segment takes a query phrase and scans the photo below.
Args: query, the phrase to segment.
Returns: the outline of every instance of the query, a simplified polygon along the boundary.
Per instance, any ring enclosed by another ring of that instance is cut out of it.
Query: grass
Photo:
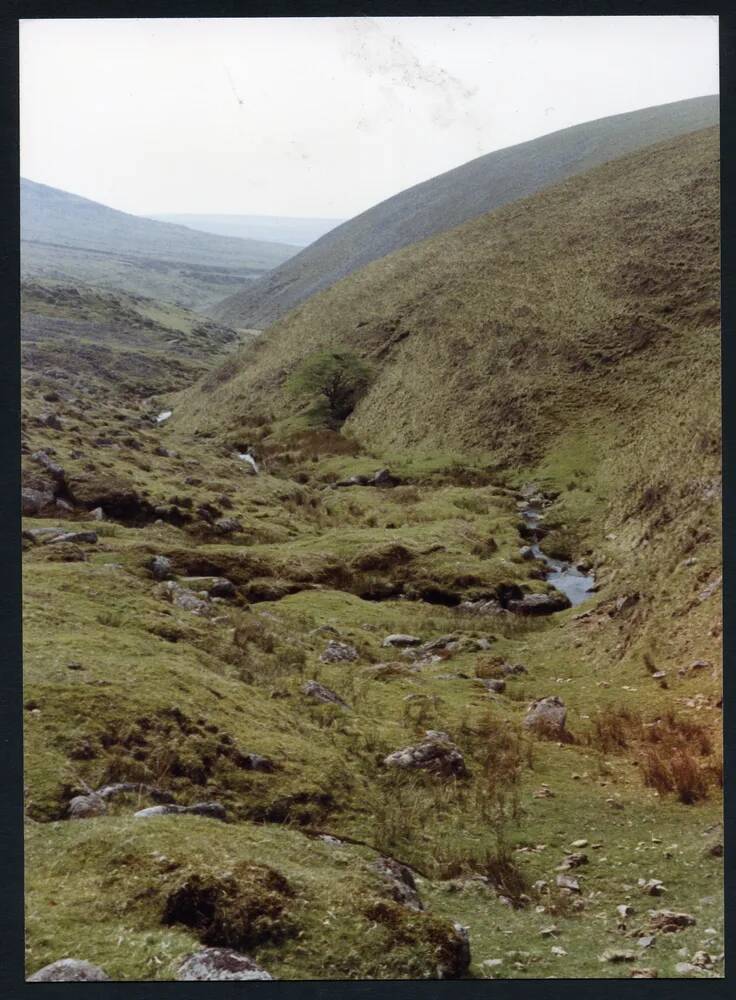
[[[49,485],[32,453],[50,447],[79,506],[24,520],[24,527],[94,528],[80,501],[107,507],[97,542],[64,549],[27,542],[24,582],[28,971],[68,954],[99,963],[116,979],[171,979],[180,959],[205,939],[236,942],[279,979],[436,977],[439,952],[447,961],[449,921],[469,925],[473,977],[627,977],[632,966],[598,961],[606,949],[631,949],[663,978],[674,976],[679,949],[722,951],[722,861],[705,851],[720,835],[720,567],[717,343],[713,316],[712,139],[705,134],[619,162],[447,237],[444,278],[435,272],[432,243],[388,259],[321,296],[248,351],[205,394],[172,392],[206,366],[215,341],[200,344],[180,314],[167,316],[184,346],[162,367],[162,331],[116,348],[106,301],[83,300],[92,327],[82,339],[71,306],[29,297],[26,308],[39,324],[27,345],[24,391],[24,482]],[[342,433],[307,426],[281,403],[277,373],[299,359],[295,336],[353,339],[345,316],[403,309],[411,291],[414,325]],[[448,604],[511,584],[534,590],[543,585],[519,553],[519,488],[528,481],[559,495],[545,513],[550,542],[594,563],[598,590],[582,605],[547,618],[477,616]],[[227,824],[191,815],[134,820],[143,797],[113,799],[105,815],[79,822],[64,818],[72,796],[112,781],[155,784],[184,804],[215,800],[227,807]],[[446,731],[464,755],[468,776],[455,782],[384,767],[386,754],[415,743],[429,728]],[[167,556],[177,577],[226,576],[237,591],[199,616],[163,598],[147,568],[152,555]],[[413,916],[386,898],[367,866],[381,852],[414,867],[427,912]],[[565,700],[571,742],[538,741],[521,726],[530,701],[552,694]],[[638,954],[648,909],[661,906],[691,912],[698,923]],[[427,640],[457,634],[460,644],[423,663],[382,642],[397,631]],[[579,897],[557,889],[558,866],[580,838],[588,841]],[[393,489],[331,487],[336,479],[389,466],[403,484]],[[627,346],[621,315],[639,338],[633,303],[664,338]],[[329,686],[350,708],[314,703],[300,689],[309,678]],[[330,638],[355,646],[357,659],[329,664],[320,658]],[[499,662],[524,665],[497,695],[479,682],[499,672]],[[253,445],[262,474],[249,477],[233,451]],[[76,324],[66,360],[52,318]],[[665,882],[661,901],[641,894],[639,878]],[[210,523],[219,516],[235,517],[243,528],[223,536]],[[435,302],[400,275],[439,283]],[[42,424],[53,390],[62,430]],[[145,419],[166,404],[176,415],[162,426]],[[399,414],[392,387],[403,373],[408,388]],[[269,757],[270,771],[250,770],[247,754]],[[532,315],[510,315],[524,288]],[[622,930],[615,909],[631,904],[636,913]],[[559,929],[553,942],[540,933],[553,922]],[[560,283],[560,299],[548,297],[551,278]],[[493,307],[486,268],[494,267]],[[593,338],[594,320],[611,330]]]

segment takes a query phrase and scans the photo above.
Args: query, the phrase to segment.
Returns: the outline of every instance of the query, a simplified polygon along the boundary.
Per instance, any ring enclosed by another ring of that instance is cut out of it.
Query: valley
[[[186,963],[205,948],[235,951],[248,978],[305,979],[711,978],[723,976],[722,681],[718,131],[697,125],[485,210],[382,256],[322,288],[272,325],[251,329],[253,314],[198,307],[64,276],[35,275],[24,283],[22,307],[25,789],[27,975],[66,957],[93,963],[114,980],[200,979]],[[305,374],[315,359],[332,364],[330,385],[316,390]],[[334,363],[348,369],[356,390],[336,402]]]

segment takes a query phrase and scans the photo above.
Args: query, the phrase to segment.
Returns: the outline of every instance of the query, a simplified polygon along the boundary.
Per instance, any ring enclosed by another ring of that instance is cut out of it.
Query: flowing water
[[[571,563],[554,559],[544,553],[540,547],[538,529],[543,516],[540,510],[529,504],[521,513],[524,521],[533,532],[530,547],[534,557],[544,563],[548,568],[545,578],[549,583],[568,598],[573,606],[580,604],[587,598],[595,586],[595,578],[592,572],[583,572]]]

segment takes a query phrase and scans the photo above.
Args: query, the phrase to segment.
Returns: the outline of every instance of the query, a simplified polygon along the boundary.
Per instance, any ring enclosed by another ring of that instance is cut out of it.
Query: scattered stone
[[[39,418],[39,423],[48,428],[61,431],[63,427],[62,421],[58,415],[54,413],[42,413]]]
[[[581,891],[579,881],[572,877],[564,875],[558,875],[555,880],[558,887],[570,893],[578,893]]]
[[[99,967],[83,960],[64,958],[43,967],[25,981],[30,982],[71,982],[110,981],[110,977]]]
[[[544,938],[558,936],[560,932],[559,928],[555,924],[547,927],[540,929],[540,936]]]
[[[703,969],[709,969],[713,967],[714,963],[714,959],[710,954],[703,950],[697,950],[692,956],[690,960],[693,966]]]
[[[650,925],[651,929],[657,931],[664,933],[674,933],[680,931],[686,927],[696,925],[696,918],[687,913],[668,910],[649,910]]]
[[[645,949],[651,947],[655,942],[656,938],[652,935],[643,935],[637,939],[637,945],[641,948]]]
[[[698,971],[697,967],[691,963],[685,962],[680,962],[675,965],[675,970],[678,974],[683,975]]]
[[[666,890],[666,888],[661,880],[653,878],[647,880],[643,879],[638,879],[638,885],[643,893],[653,896],[658,896],[663,894]]]
[[[71,799],[67,808],[67,813],[70,819],[84,819],[91,818],[105,814],[107,810],[104,799],[97,793],[91,792],[87,794],[78,796]]]
[[[229,949],[212,947],[204,949],[188,956],[179,967],[176,974],[176,981],[214,981],[273,980],[272,976],[248,957]]]
[[[22,516],[30,517],[36,516],[49,507],[54,503],[53,494],[30,488],[23,488],[21,492],[21,502]]]
[[[562,957],[567,955],[567,951],[559,946],[552,946],[550,950],[551,954],[557,957]]]
[[[91,531],[82,531],[80,532],[65,532],[57,535],[49,539],[46,544],[70,543],[79,544],[83,543],[88,544],[96,544],[98,540],[97,532]]]
[[[189,806],[166,804],[149,807],[134,813],[134,818],[149,818],[162,815],[182,815],[186,814],[203,816],[226,821],[226,810],[221,804],[214,802],[208,803],[199,803]]]
[[[314,680],[309,680],[302,686],[301,690],[304,694],[313,699],[322,703],[333,704],[348,710],[350,706],[333,691],[325,686]]]
[[[172,580],[168,580],[158,585],[155,591],[157,595],[166,599],[176,606],[194,614],[203,615],[209,613],[210,607],[208,601],[197,596],[187,588]]]
[[[489,969],[489,970],[493,969],[498,968],[503,965],[503,959],[487,959],[480,963],[481,968]]]
[[[370,869],[378,874],[390,892],[391,898],[413,910],[420,910],[424,908],[418,893],[413,873],[409,867],[389,858],[381,857],[369,865]]]
[[[426,739],[413,746],[407,746],[388,755],[383,761],[386,766],[407,769],[421,769],[443,777],[462,777],[467,774],[463,755],[459,749],[451,740],[448,734],[440,731],[430,730],[426,732]]]
[[[566,724],[567,710],[563,701],[558,696],[548,696],[532,702],[523,721],[523,727],[541,736],[552,739],[561,739],[567,735],[565,726]]]
[[[633,915],[635,911],[633,907],[627,904],[621,904],[616,907],[617,913],[622,920],[624,920],[628,917]]]
[[[161,803],[173,803],[174,799],[170,793],[151,785],[140,783],[114,783],[100,788],[95,794],[104,800],[112,799],[127,794],[147,795],[155,801]]]
[[[621,811],[625,808],[623,803],[616,799],[612,798],[606,799],[606,804],[612,809]]]
[[[325,649],[319,658],[321,662],[329,663],[342,662],[352,662],[358,659],[358,650],[352,645],[334,640],[330,640]]]
[[[533,792],[533,798],[541,799],[542,798],[554,798],[555,794],[548,786],[544,785],[538,789]]]
[[[607,949],[599,958],[599,962],[620,963],[635,961],[637,956],[634,952],[625,950],[611,949]]]
[[[583,838],[576,840],[572,842],[571,846],[577,849],[584,848],[588,846],[588,840]]]
[[[562,593],[557,592],[553,593],[544,593],[526,594],[522,598],[510,600],[507,605],[507,610],[514,614],[523,615],[551,614],[565,609],[571,606],[569,599]]]
[[[557,869],[561,871],[573,869],[588,863],[588,856],[583,853],[571,853],[565,857]]]
[[[654,979],[658,978],[658,973],[656,969],[650,968],[636,968],[631,970],[630,978],[637,979]]]
[[[415,636],[404,634],[393,634],[384,638],[381,646],[388,647],[396,647],[401,648],[414,647],[421,644],[421,639]]]
[[[220,534],[230,534],[244,530],[242,524],[237,518],[222,517],[214,521],[214,529]]]
[[[428,652],[445,649],[450,646],[458,642],[459,637],[456,635],[444,635],[424,643],[421,647],[423,651]],[[386,645],[386,641],[384,641],[384,645]]]
[[[490,679],[480,679],[480,683],[491,693],[503,693],[506,688],[506,680],[489,678]]]
[[[61,466],[54,462],[47,451],[41,450],[34,452],[31,456],[32,460],[43,467],[50,475],[53,479],[60,483],[65,480],[65,471]]]

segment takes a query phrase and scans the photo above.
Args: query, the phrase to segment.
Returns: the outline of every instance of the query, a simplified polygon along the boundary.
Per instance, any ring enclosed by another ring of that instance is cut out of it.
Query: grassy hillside
[[[341,223],[341,219],[298,217],[225,214],[151,214],[151,218],[187,227],[209,233],[246,239],[268,240],[278,243],[290,244],[295,247],[307,246]]]
[[[279,978],[709,978],[723,975],[718,207],[718,143],[712,129],[631,155],[370,265],[311,300],[236,354],[230,332],[151,302],[35,287],[24,298],[23,484],[44,502],[24,518],[24,654],[27,972],[66,956],[98,963],[115,980],[171,980],[186,955],[206,945],[233,946]],[[375,379],[341,430],[326,427],[321,407],[296,401],[284,384],[301,359],[322,347],[349,348],[370,362]],[[548,592],[539,560],[526,558],[522,509],[537,489],[546,493],[542,546],[593,569],[596,588],[577,606],[538,618],[512,612],[507,597]],[[428,731],[444,731],[463,757],[464,769],[451,775],[391,766],[388,754],[421,743]],[[565,702],[566,727],[546,736],[523,725],[532,703],[552,695]],[[134,817],[153,802],[151,788],[181,806],[217,802],[226,820],[193,814]],[[85,819],[69,818],[73,799],[120,781],[130,783]],[[375,868],[383,858],[410,866],[422,908]],[[335,487],[335,482],[389,465],[396,484]],[[325,685],[341,702],[319,702],[303,688],[309,680]],[[657,910],[686,914],[682,929],[663,929]],[[422,643],[404,650],[384,642],[399,632]],[[249,446],[257,458],[258,475],[237,455]],[[454,923],[467,927],[470,955],[464,955]]]
[[[137,217],[51,187],[21,179],[21,269],[23,277],[85,283],[96,287],[145,295],[191,308],[203,308],[227,295],[230,290],[282,263],[296,251],[296,247],[269,242],[203,234],[184,227]]]
[[[222,302],[212,313],[230,325],[264,328],[317,292],[376,259],[534,193],[602,163],[657,142],[718,123],[718,97],[710,96],[649,108],[578,125],[522,144],[493,152],[397,194],[338,227],[277,269]]]

